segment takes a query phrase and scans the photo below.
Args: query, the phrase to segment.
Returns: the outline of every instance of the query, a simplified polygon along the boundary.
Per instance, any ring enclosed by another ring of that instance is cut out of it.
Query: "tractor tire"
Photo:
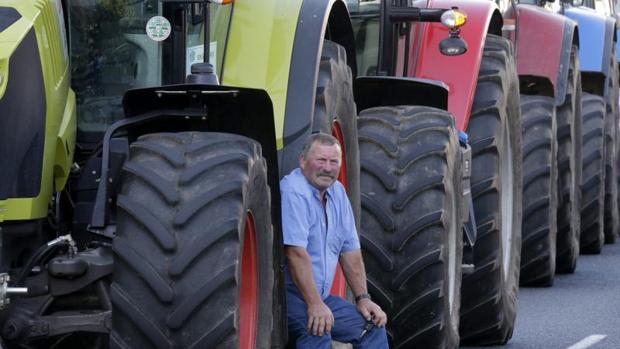
[[[462,223],[460,203],[462,192],[460,165],[460,150],[453,117],[446,111],[428,107],[409,106],[371,108],[363,111],[358,121],[361,162],[362,224],[360,237],[366,269],[370,294],[388,315],[388,333],[392,348],[457,348],[459,341],[458,330],[462,257]]]
[[[611,244],[616,242],[618,232],[620,229],[620,220],[618,208],[618,185],[617,178],[619,169],[616,164],[616,159],[619,145],[618,122],[618,76],[615,49],[610,59],[610,77],[607,79],[608,83],[606,97],[605,145],[605,186],[604,223],[605,243]]]
[[[602,97],[584,92],[582,100],[583,116],[583,176],[581,188],[582,194],[580,247],[581,253],[590,254],[600,254],[604,241],[604,230],[603,226],[605,178],[604,168],[605,158],[604,145],[605,129],[605,103]]]
[[[514,327],[520,268],[522,210],[522,171],[521,124],[518,82],[512,47],[508,40],[494,35],[487,35],[469,125],[467,131],[472,149],[472,164],[471,187],[477,230],[477,237],[473,251],[475,268],[472,274],[464,275],[461,296],[460,336],[462,344],[487,345],[505,343],[511,338]]]
[[[555,108],[553,97],[521,95],[523,158],[523,209],[522,238],[520,284],[530,286],[552,286],[555,272],[557,227],[556,223],[557,205],[557,169],[556,154],[557,150]]]
[[[557,158],[558,164],[558,208],[557,212],[556,273],[573,273],[576,269],[579,252],[579,242],[581,218],[580,214],[581,208],[581,194],[580,185],[582,178],[582,92],[578,48],[574,45],[571,52],[567,84],[567,90],[563,104],[556,108],[558,152]]]
[[[324,40],[319,68],[313,120],[313,133],[319,132],[331,134],[339,140],[343,148],[343,162],[339,179],[345,187],[359,224],[360,210],[360,192],[359,147],[357,139],[357,116],[352,87],[352,73],[350,68],[347,64],[346,50],[342,46],[330,41]]]
[[[316,92],[312,131],[314,133],[320,132],[330,134],[338,139],[342,147],[342,164],[338,180],[345,186],[355,217],[356,225],[359,231],[361,214],[360,191],[359,147],[357,139],[357,116],[352,87],[352,74],[351,69],[347,64],[346,50],[342,46],[330,41],[324,40],[316,86]],[[346,280],[339,266],[336,273],[331,293],[344,298],[348,298]]]
[[[618,190],[618,194],[616,197],[616,203],[618,210],[618,214],[620,218],[620,105],[615,103],[615,109],[616,109],[614,118],[616,125],[618,128],[617,132],[618,140],[616,143],[616,155],[615,159],[616,173],[616,183]],[[614,60],[614,73],[616,81],[615,80],[616,86],[613,90],[615,94],[615,100],[620,103],[620,63],[616,60]],[[620,232],[620,226],[617,232],[616,230],[616,241]]]
[[[118,208],[117,235],[112,243],[115,258],[111,297],[113,308],[113,321],[110,341],[112,348],[258,348],[283,347],[285,343],[271,343],[273,331],[279,329],[285,319],[274,316],[273,302],[284,303],[274,295],[275,263],[282,251],[274,245],[266,164],[259,144],[243,136],[217,133],[186,132],[144,135],[131,145],[129,159],[124,165],[122,188],[117,201]]]

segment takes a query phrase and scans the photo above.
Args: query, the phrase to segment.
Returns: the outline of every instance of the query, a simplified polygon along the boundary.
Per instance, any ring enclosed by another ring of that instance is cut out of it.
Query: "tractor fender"
[[[468,15],[468,21],[461,29],[461,36],[466,42],[468,46],[467,52],[459,56],[444,56],[438,49],[440,41],[449,36],[448,29],[440,23],[429,23],[423,24],[422,39],[417,47],[413,47],[411,56],[417,57],[412,68],[407,71],[413,71],[416,77],[446,82],[449,88],[448,101],[448,109],[454,116],[458,130],[463,130],[467,128],[477,81],[483,51],[483,47],[487,33],[491,33],[501,35],[501,28],[503,21],[497,5],[493,1],[483,0],[430,0],[428,8],[446,8],[457,7]]]
[[[576,23],[572,20],[556,13],[551,12],[534,5],[518,4],[516,8],[518,21],[515,47],[516,53],[517,69],[522,87],[534,81],[540,81],[541,78],[550,82],[552,90],[547,92],[543,84],[538,89],[540,94],[555,97],[556,106],[563,104],[565,98],[571,50],[573,44],[578,44],[578,35],[576,29]]]
[[[283,141],[282,147],[278,146],[281,173],[282,175],[297,167],[304,140],[309,136],[312,130],[317,80],[322,49],[327,27],[329,27],[329,39],[345,48],[347,55],[347,63],[350,67],[355,78],[356,72],[356,56],[353,30],[347,8],[343,1],[339,0],[322,1],[310,0],[304,0],[299,14],[291,58],[286,99],[286,106],[284,114]]]
[[[305,137],[311,133],[317,79],[324,37],[343,46],[346,50],[349,65],[355,76],[355,46],[351,22],[345,3],[341,0],[261,0],[261,6],[256,6],[255,0],[235,0],[232,22],[244,23],[232,27],[229,33],[221,80],[224,85],[266,90],[273,104],[273,115],[278,156],[278,166],[282,175],[298,166],[298,159]]]
[[[358,77],[354,82],[354,96],[358,113],[366,109],[383,106],[414,105],[427,106],[447,110],[448,104],[448,86],[443,82],[417,78],[381,77]]]
[[[588,72],[601,73],[607,76],[609,68],[609,58],[613,51],[612,49],[615,42],[615,19],[598,13],[592,9],[584,7],[570,7],[565,10],[565,15],[578,23],[580,36],[588,39],[580,41],[580,66],[582,72]]]
[[[181,84],[128,90],[123,97],[124,118],[115,122],[107,128],[102,140],[102,153],[100,179],[94,204],[90,230],[98,234],[106,235],[106,228],[109,222],[109,198],[114,194],[112,166],[112,155],[113,139],[123,132],[129,135],[131,139],[136,139],[141,135],[154,132],[174,130],[178,132],[192,130],[237,134],[253,139],[262,145],[262,154],[268,165],[268,183],[270,187],[274,225],[279,231],[279,181],[276,151],[276,142],[272,102],[266,90],[217,85]]]

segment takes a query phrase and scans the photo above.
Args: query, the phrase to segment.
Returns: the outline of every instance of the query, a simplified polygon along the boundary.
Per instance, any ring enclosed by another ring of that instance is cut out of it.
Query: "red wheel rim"
[[[340,173],[339,174],[338,179],[344,186],[348,192],[349,186],[347,171],[346,150],[346,146],[344,141],[344,137],[340,123],[336,119],[332,126],[332,134],[340,143],[342,152]],[[346,297],[346,281],[342,270],[339,264],[338,265],[332,287],[330,291],[331,295],[338,296],[344,298]]]
[[[256,236],[254,220],[252,214],[248,211],[244,232],[244,236],[243,249],[241,261],[240,309],[240,330],[239,349],[252,349],[256,348],[256,343],[258,315],[258,256]]]
[[[344,186],[347,192],[349,188],[349,184],[347,170],[346,149],[346,145],[344,141],[344,135],[340,124],[336,119],[332,126],[332,133],[334,137],[338,140],[341,146],[342,153],[340,173],[339,174],[338,179]]]

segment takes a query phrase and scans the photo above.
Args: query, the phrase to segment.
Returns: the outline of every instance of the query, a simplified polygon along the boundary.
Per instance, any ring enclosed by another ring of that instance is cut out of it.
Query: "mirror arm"
[[[441,15],[448,9],[423,9],[416,7],[390,7],[389,10],[388,19],[393,23],[420,22],[441,22]]]

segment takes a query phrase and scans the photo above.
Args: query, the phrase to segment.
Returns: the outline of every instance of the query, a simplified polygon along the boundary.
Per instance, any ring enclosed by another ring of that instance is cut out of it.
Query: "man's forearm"
[[[361,252],[358,250],[341,254],[340,259],[340,263],[344,274],[348,284],[355,296],[367,293],[367,281]]]
[[[301,247],[286,246],[286,254],[288,261],[289,270],[294,283],[300,291],[307,304],[322,302],[322,299],[318,291],[313,275],[311,258],[305,249]]]

